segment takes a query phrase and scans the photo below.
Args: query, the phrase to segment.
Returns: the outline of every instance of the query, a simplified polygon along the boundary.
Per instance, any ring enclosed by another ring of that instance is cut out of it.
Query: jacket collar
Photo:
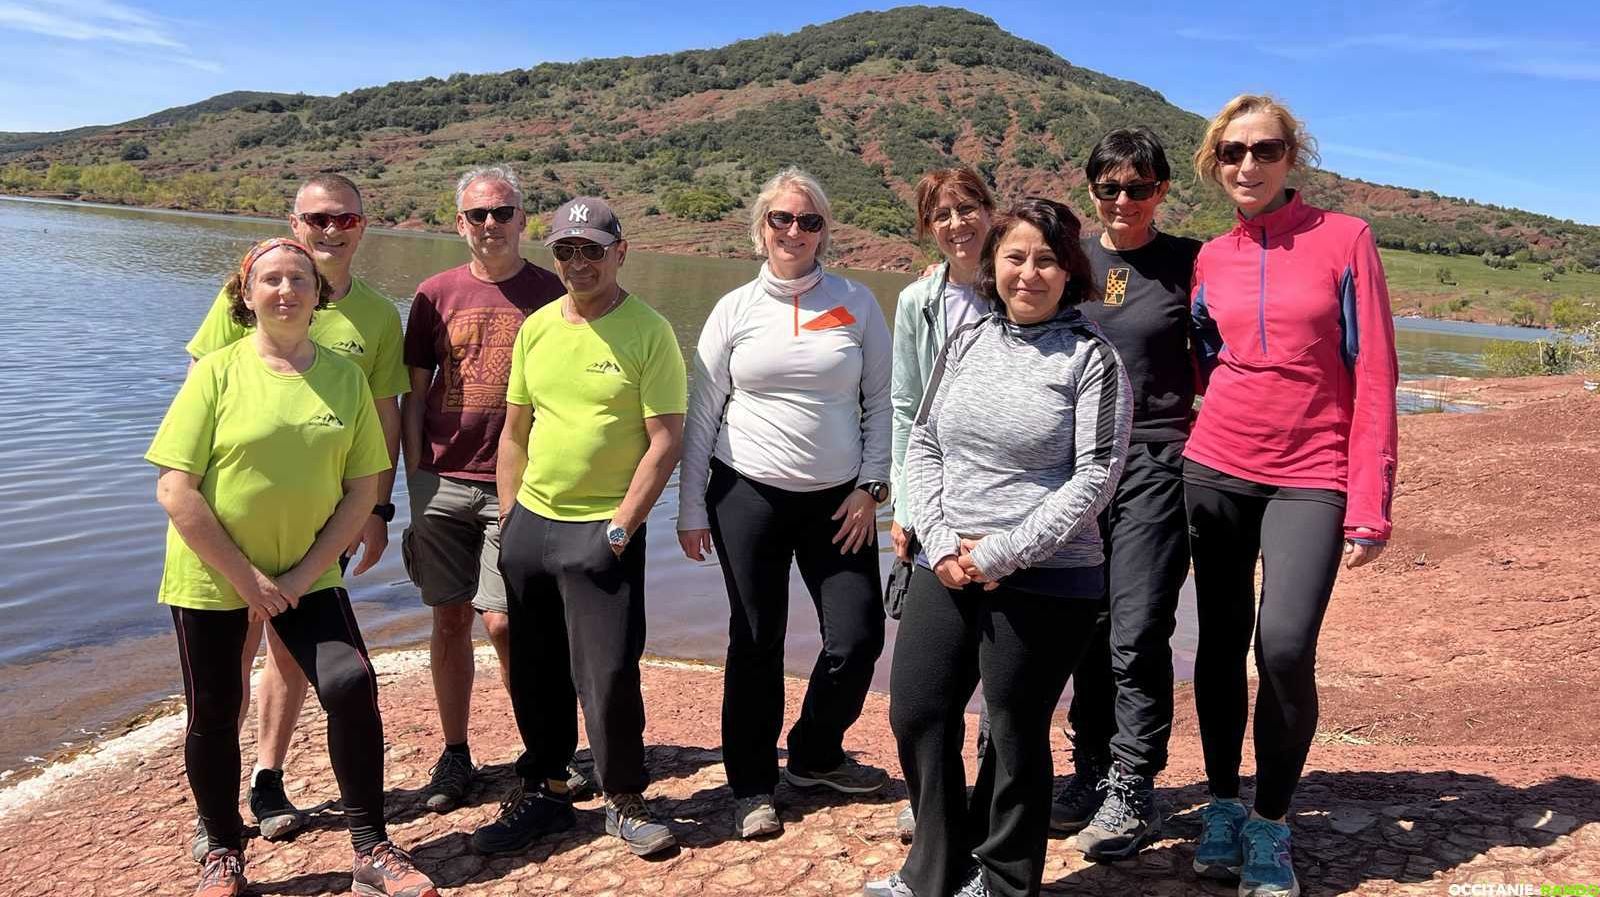
[[[1272,211],[1259,214],[1252,218],[1247,219],[1236,210],[1236,231],[1242,231],[1252,237],[1258,237],[1265,231],[1269,239],[1300,230],[1317,211],[1303,201],[1301,192],[1297,190],[1288,190],[1289,198],[1284,205]]]

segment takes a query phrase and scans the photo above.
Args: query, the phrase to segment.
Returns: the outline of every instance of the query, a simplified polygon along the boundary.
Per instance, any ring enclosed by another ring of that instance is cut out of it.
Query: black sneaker
[[[554,794],[543,788],[530,788],[519,784],[517,790],[501,805],[499,817],[495,822],[479,828],[473,834],[471,842],[474,851],[483,854],[490,854],[522,851],[543,835],[569,829],[575,826],[576,818],[569,796]]]
[[[620,837],[634,855],[645,856],[676,846],[676,840],[668,826],[654,819],[641,795],[636,793],[605,795],[606,807],[605,828],[607,834]]]
[[[863,764],[846,755],[832,770],[806,770],[797,766],[792,760],[784,768],[783,777],[790,785],[804,789],[825,787],[841,793],[852,794],[873,793],[883,788],[889,781],[887,772],[883,769]]]
[[[430,772],[430,780],[425,790],[427,809],[437,813],[443,813],[453,809],[464,799],[470,787],[476,771],[468,755],[445,749]]]
[[[1105,778],[1109,765],[1108,761],[1096,758],[1080,758],[1074,757],[1075,771],[1052,802],[1050,828],[1054,831],[1068,833],[1077,832],[1089,823],[1102,802],[1100,784]]]
[[[288,800],[283,785],[283,774],[281,770],[263,769],[256,772],[249,794],[249,807],[263,837],[270,841],[286,840],[308,823],[308,817]]]
[[[1161,816],[1157,808],[1152,779],[1132,773],[1119,762],[1113,764],[1100,788],[1106,793],[1104,799],[1090,824],[1077,835],[1077,845],[1089,859],[1100,861],[1115,861],[1134,856],[1160,832]]]

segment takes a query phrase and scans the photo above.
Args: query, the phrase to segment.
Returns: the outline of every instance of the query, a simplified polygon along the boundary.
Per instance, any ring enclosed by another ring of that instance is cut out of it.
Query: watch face
[[[606,535],[609,542],[616,543],[622,543],[627,541],[627,531],[618,525],[607,529]]]

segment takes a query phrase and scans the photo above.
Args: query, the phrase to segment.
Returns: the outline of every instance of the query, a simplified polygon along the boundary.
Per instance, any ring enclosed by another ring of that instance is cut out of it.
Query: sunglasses
[[[784,231],[797,222],[800,230],[809,233],[815,233],[822,230],[826,222],[822,215],[814,213],[809,213],[797,215],[784,211],[769,211],[766,216],[767,223],[773,230]]]
[[[356,213],[343,213],[333,214],[318,212],[298,213],[297,218],[310,228],[317,230],[325,230],[331,222],[338,230],[345,231],[352,229],[358,226],[365,220],[363,215]]]
[[[1092,183],[1090,186],[1092,194],[1099,200],[1108,201],[1116,200],[1121,193],[1126,193],[1130,200],[1137,201],[1147,200],[1154,196],[1160,186],[1160,182],[1154,181],[1134,182],[1125,184],[1114,181]]]
[[[498,207],[488,208],[475,208],[462,210],[461,214],[465,217],[468,222],[476,226],[484,224],[488,217],[492,216],[497,223],[505,223],[511,220],[517,210],[517,206],[509,205],[503,205]]]
[[[577,255],[581,254],[583,258],[591,262],[599,262],[605,257],[610,247],[605,245],[589,242],[579,244],[565,243],[558,243],[551,247],[552,254],[556,260],[565,263],[570,261]]]
[[[930,225],[936,225],[951,219],[958,221],[966,221],[975,218],[981,209],[977,203],[963,203],[953,207],[940,207],[933,210],[930,214],[928,220]]]
[[[1242,163],[1247,153],[1260,163],[1268,164],[1278,162],[1286,156],[1288,149],[1288,141],[1281,139],[1267,139],[1250,144],[1234,141],[1221,141],[1216,145],[1215,152],[1218,161],[1227,165],[1236,165]]]

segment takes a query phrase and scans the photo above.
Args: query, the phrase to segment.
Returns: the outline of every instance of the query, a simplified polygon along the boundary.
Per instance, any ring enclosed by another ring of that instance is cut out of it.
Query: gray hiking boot
[[[973,867],[966,881],[958,888],[953,897],[989,897],[990,893],[986,881],[984,867],[978,862]]]
[[[1152,779],[1134,774],[1119,762],[1113,764],[1099,788],[1104,792],[1104,799],[1090,823],[1077,836],[1077,845],[1088,858],[1099,861],[1114,861],[1128,858],[1137,853],[1160,832],[1162,818],[1156,803]]]
[[[209,839],[202,819],[196,816],[194,833],[190,843],[191,856],[197,864],[205,864],[209,851]]]
[[[896,832],[902,843],[911,843],[914,839],[916,823],[914,809],[908,805],[899,812],[896,818]]]
[[[605,829],[608,834],[619,837],[634,855],[647,856],[676,846],[676,840],[670,829],[652,816],[642,796],[637,793],[605,795]]]
[[[853,758],[846,756],[834,768],[827,770],[806,770],[797,766],[792,760],[786,765],[783,774],[785,780],[793,786],[804,789],[824,787],[846,794],[863,794],[877,792],[888,783],[888,775],[885,770],[860,763]]]
[[[885,879],[866,882],[863,891],[863,897],[917,897],[909,886],[901,877],[898,871],[891,874]]]
[[[773,795],[765,794],[737,799],[734,815],[734,834],[741,839],[752,839],[767,836],[781,834],[783,827],[775,807]]]
[[[425,803],[428,809],[437,813],[445,813],[455,808],[467,795],[476,772],[469,755],[445,749],[430,772],[430,780],[424,791],[427,795]]]
[[[1076,832],[1089,824],[1102,802],[1100,788],[1109,768],[1109,762],[1099,758],[1075,758],[1075,771],[1054,799],[1051,808],[1050,828],[1054,831],[1066,833]]]

